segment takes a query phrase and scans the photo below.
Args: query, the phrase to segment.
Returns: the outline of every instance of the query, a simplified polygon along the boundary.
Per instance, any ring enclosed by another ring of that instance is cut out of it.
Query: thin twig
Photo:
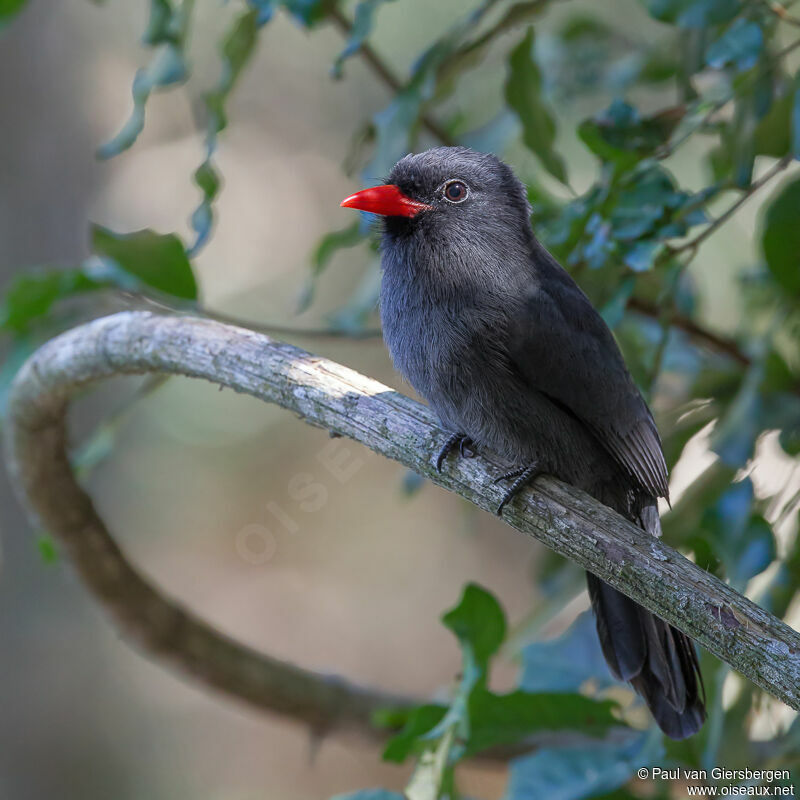
[[[793,26],[800,27],[800,17],[794,16],[788,12],[786,7],[774,0],[764,0],[764,4],[768,7],[771,12],[784,22]]]
[[[696,237],[679,246],[670,248],[671,256],[688,251],[695,252],[701,244],[723,225],[760,189],[789,166],[794,159],[790,154],[782,158],[759,179],[751,183],[747,189],[728,209],[715,219]]]
[[[735,341],[714,333],[708,330],[683,314],[670,314],[670,324],[682,330],[694,339],[713,349],[730,357],[740,365],[747,366],[751,363],[750,357],[742,351]],[[661,318],[662,310],[657,305],[633,296],[628,302],[627,307],[632,310],[649,317],[656,319]]]
[[[190,313],[227,324],[234,325],[271,336],[282,336],[321,339],[347,339],[357,341],[379,337],[383,334],[379,328],[365,328],[361,330],[347,330],[331,327],[312,327],[290,326],[274,323],[257,322],[211,309],[195,301],[182,301],[177,298],[158,298],[125,290],[116,290],[116,294],[127,301],[134,307],[143,307],[159,311],[173,313]]]

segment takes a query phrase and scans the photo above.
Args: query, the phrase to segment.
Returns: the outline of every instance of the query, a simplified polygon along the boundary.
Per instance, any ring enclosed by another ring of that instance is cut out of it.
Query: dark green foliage
[[[796,179],[784,185],[769,206],[764,221],[762,239],[763,250],[767,265],[775,280],[788,292],[797,297],[800,296],[800,225],[798,225],[798,209],[800,209],[800,179]]]
[[[25,6],[27,0],[0,0],[0,29]]]
[[[791,104],[791,153],[795,158],[800,159],[800,70],[798,70],[793,82],[791,95],[787,95],[787,99]]]
[[[663,763],[663,750],[662,737],[653,731],[640,734],[623,744],[610,744],[606,743],[558,748],[545,748],[512,763],[507,800],[525,800],[529,798],[568,798],[576,800],[604,795],[625,785],[640,767]]]
[[[102,284],[91,276],[84,268],[69,269],[38,272],[17,276],[7,288],[0,309],[0,326],[7,332],[19,334],[27,330],[32,322],[48,313],[55,302],[72,295],[100,288]]]
[[[332,67],[332,75],[336,78],[341,78],[343,74],[343,65],[345,61],[355,55],[372,31],[377,10],[380,5],[390,0],[360,0],[355,9],[352,30],[345,46],[335,61]]]
[[[271,18],[271,5],[251,3],[251,8],[239,16],[221,42],[222,70],[217,87],[204,95],[207,118],[206,145],[206,158],[194,173],[194,180],[202,193],[202,201],[192,214],[191,223],[197,237],[192,248],[193,253],[201,248],[210,235],[213,221],[213,203],[220,189],[220,179],[212,161],[217,145],[217,136],[227,127],[226,104],[243,70],[252,56],[256,45],[258,29]]]
[[[593,614],[584,611],[562,636],[550,641],[534,642],[524,647],[521,653],[523,670],[520,679],[520,686],[524,689],[533,692],[550,690],[565,691],[577,691],[586,682],[592,680],[601,688],[614,683],[602,654],[595,632],[595,624]]]
[[[402,712],[385,714],[379,722],[385,725],[402,726],[402,731],[390,741],[384,753],[385,760],[402,762],[411,754],[423,752],[441,739],[449,728],[457,731],[450,752],[453,763],[492,747],[516,743],[537,732],[579,730],[589,736],[602,736],[612,727],[620,727],[620,722],[613,713],[617,705],[609,700],[599,700],[576,693],[579,685],[570,685],[556,691],[528,691],[523,678],[520,689],[506,694],[497,694],[487,688],[490,662],[504,641],[506,629],[505,615],[494,597],[476,585],[470,584],[465,589],[459,604],[443,616],[442,621],[459,639],[463,656],[462,675],[450,706],[427,704]],[[560,641],[549,648],[556,660],[567,656],[567,647]]]
[[[701,28],[726,22],[733,18],[739,11],[741,7],[741,0],[646,0],[646,4],[651,14],[661,21],[673,23],[685,28]]]
[[[566,164],[554,149],[556,130],[555,122],[542,98],[542,80],[540,70],[534,59],[533,51],[534,39],[534,28],[530,27],[525,36],[511,52],[509,58],[509,73],[505,88],[506,103],[519,117],[523,130],[522,138],[526,146],[537,155],[545,169],[562,182],[567,182]]]
[[[148,287],[178,298],[192,300],[197,299],[197,287],[190,262],[179,239],[173,235],[161,235],[149,230],[144,230],[129,234],[117,234],[99,226],[92,226],[92,249],[96,255],[109,260],[123,271]]]
[[[505,615],[494,597],[476,585],[471,584],[466,587],[458,605],[442,617],[443,624],[455,634],[472,665],[485,675],[489,660],[499,648],[505,638],[506,628]]]
[[[143,39],[145,46],[156,48],[156,52],[148,67],[138,70],[133,82],[132,92],[134,108],[128,120],[116,136],[98,149],[97,153],[99,158],[110,158],[131,147],[143,129],[145,122],[145,106],[152,91],[180,84],[188,78],[188,68],[185,58],[185,48],[193,0],[151,0],[149,21]]]
[[[49,565],[54,564],[58,562],[58,551],[52,538],[46,535],[40,535],[37,540],[37,546],[42,563]]]
[[[712,43],[707,52],[706,59],[709,66],[718,69],[731,66],[740,71],[746,71],[756,65],[762,52],[764,44],[764,38],[762,28],[754,22],[739,18],[729,27],[719,39]]]

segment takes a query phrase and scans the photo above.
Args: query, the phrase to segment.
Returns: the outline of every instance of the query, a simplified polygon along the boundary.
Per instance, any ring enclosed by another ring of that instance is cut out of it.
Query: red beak
[[[402,193],[397,185],[381,185],[360,191],[348,197],[339,206],[368,212],[385,216],[394,216],[413,217],[423,210],[431,210],[432,206],[416,201]]]

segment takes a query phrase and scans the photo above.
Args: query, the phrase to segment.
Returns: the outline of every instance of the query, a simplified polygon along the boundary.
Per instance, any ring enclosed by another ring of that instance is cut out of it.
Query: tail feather
[[[588,585],[602,650],[611,671],[617,679],[628,681],[644,700],[661,729],[673,739],[683,739],[697,732],[703,724],[705,717],[704,694],[697,656],[693,642],[687,636],[588,572]]]

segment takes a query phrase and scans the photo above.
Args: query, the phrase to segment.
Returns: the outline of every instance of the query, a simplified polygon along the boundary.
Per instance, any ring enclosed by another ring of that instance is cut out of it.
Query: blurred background
[[[372,685],[432,698],[449,689],[461,665],[456,643],[438,620],[470,580],[495,592],[520,637],[542,596],[533,579],[545,549],[445,491],[427,484],[410,494],[404,469],[350,442],[341,445],[362,466],[342,485],[327,472],[317,457],[330,440],[286,412],[202,383],[173,378],[125,412],[112,450],[86,480],[99,509],[133,560],[169,593],[234,637],[283,659]],[[15,800],[118,798],[240,800],[259,797],[313,800],[367,786],[403,787],[412,767],[381,763],[377,746],[334,738],[315,743],[299,725],[254,711],[196,685],[142,656],[119,637],[63,559],[44,557],[3,475],[0,592],[0,797]],[[203,157],[203,134],[197,123],[198,95],[217,80],[220,3],[198,1],[191,39],[192,84],[149,99],[145,131],[132,150],[106,163],[94,159],[95,148],[115,133],[130,111],[130,79],[146,58],[138,40],[147,18],[146,2],[109,2],[105,8],[80,0],[31,2],[0,38],[0,277],[4,283],[28,266],[78,262],[88,254],[87,219],[119,231],[149,227],[189,235],[188,219],[199,198],[189,176]],[[362,183],[342,170],[357,122],[383,109],[390,96],[357,58],[346,63],[346,80],[332,80],[329,67],[342,47],[342,36],[329,24],[311,34],[281,14],[269,26],[227,109],[232,124],[222,137],[216,161],[224,178],[214,235],[194,262],[205,306],[255,323],[318,328],[363,285],[371,255],[365,247],[340,251],[317,283],[314,303],[299,316],[294,311],[308,282],[310,257],[320,236],[353,221],[337,204]],[[742,314],[733,279],[755,259],[756,201],[706,244],[691,268],[704,321],[720,332],[736,331]],[[370,41],[399,74],[406,74],[424,42],[432,41],[475,4],[460,0],[403,0],[383,7]],[[578,8],[612,16],[616,27],[638,41],[657,41],[664,29],[633,0],[604,4],[572,0],[537,20],[537,44],[546,60],[550,38]],[[408,393],[394,372],[380,338],[286,337]],[[573,133],[577,121],[609,104],[600,94],[553,102],[560,122],[558,143],[578,192],[595,179],[595,160]],[[501,100],[507,43],[501,41],[467,89],[474,125],[490,119]],[[772,438],[761,442],[753,479],[758,491],[791,495],[800,485],[800,471]],[[130,387],[116,384],[87,399],[75,416],[79,434],[126,401]],[[688,447],[673,474],[673,501],[714,458],[702,436]],[[461,771],[462,792],[499,799],[506,783],[505,769],[468,766]],[[319,511],[303,512],[289,490],[289,478],[306,472],[328,487],[328,500]],[[703,187],[696,165],[704,145],[691,142],[669,165],[684,187]],[[545,637],[563,631],[587,602],[582,594],[559,614],[551,614],[535,631]],[[511,687],[516,667],[508,657],[492,673],[495,688]],[[511,145],[506,157],[525,174],[537,170],[529,155]],[[767,734],[786,727],[787,711],[774,707]],[[670,87],[646,97],[652,109],[669,103]],[[103,298],[94,313],[122,308],[121,301]],[[297,526],[289,531],[274,513],[275,503]]]

